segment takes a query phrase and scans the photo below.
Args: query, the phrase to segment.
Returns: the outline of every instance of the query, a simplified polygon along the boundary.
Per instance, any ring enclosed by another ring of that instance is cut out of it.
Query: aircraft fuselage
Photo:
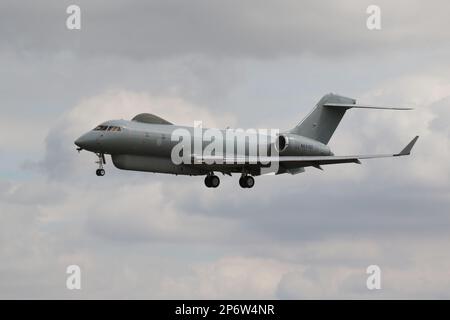
[[[211,164],[193,165],[189,163],[174,164],[171,157],[173,148],[180,142],[174,138],[176,130],[183,130],[189,133],[192,154],[202,153],[213,140],[204,138],[211,129],[162,124],[153,124],[122,120],[113,120],[102,123],[99,127],[104,126],[107,130],[91,130],[75,141],[76,145],[85,150],[100,154],[110,154],[114,164],[118,169],[187,175],[204,175],[210,172],[217,171],[225,173],[242,172],[242,165],[230,166],[231,165]],[[214,137],[219,145],[223,146],[222,150],[216,150],[216,154],[243,156],[250,155],[252,150],[264,150],[266,155],[273,155],[274,149],[271,145],[275,141],[266,134],[262,134],[256,130],[252,132],[236,131],[234,135],[230,135],[230,129],[214,131],[218,133]],[[308,138],[290,134],[284,134],[290,142],[291,147],[283,150],[276,149],[280,156],[299,156],[332,155],[328,146]],[[249,165],[248,169],[252,175],[259,175],[260,171],[257,167],[253,168]],[[107,129],[115,127],[120,128],[119,131]],[[200,130],[201,134],[196,134],[195,130]],[[283,167],[279,173],[287,169]]]

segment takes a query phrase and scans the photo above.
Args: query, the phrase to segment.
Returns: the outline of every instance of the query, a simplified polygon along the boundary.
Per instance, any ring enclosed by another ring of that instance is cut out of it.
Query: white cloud
[[[281,275],[289,269],[289,265],[275,260],[246,257],[232,256],[226,256],[211,263],[197,264],[193,265],[191,275],[179,278],[164,278],[161,285],[162,292],[168,297],[207,299],[266,299],[275,298],[275,293],[277,285],[280,280]]]
[[[110,119],[130,119],[139,113],[153,113],[162,117],[171,122],[181,125],[193,125],[194,120],[201,120],[207,125],[212,127],[221,125],[216,121],[233,121],[232,117],[228,115],[214,116],[204,107],[196,106],[180,98],[163,96],[152,95],[145,92],[136,92],[124,90],[112,91],[85,99],[67,113],[61,121],[61,126],[64,126],[64,130],[75,135],[79,133],[80,127],[84,126],[87,131],[97,124]]]
[[[46,138],[46,152],[43,161],[37,165],[42,168],[53,178],[59,179],[65,176],[72,175],[87,167],[87,158],[84,152],[81,157],[77,157],[74,142],[77,138],[97,125],[107,120],[118,119],[130,119],[140,113],[153,113],[177,124],[193,125],[194,121],[199,120],[203,121],[204,126],[220,127],[222,123],[217,122],[234,123],[233,117],[224,114],[214,117],[207,109],[193,105],[179,98],[159,96],[153,96],[149,94],[123,90],[121,91],[112,91],[82,100],[79,104],[63,115],[55,122]],[[81,164],[84,158],[83,167]]]

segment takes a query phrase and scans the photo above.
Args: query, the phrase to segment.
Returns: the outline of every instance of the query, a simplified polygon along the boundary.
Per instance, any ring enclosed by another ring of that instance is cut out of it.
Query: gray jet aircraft
[[[382,107],[356,104],[357,100],[329,93],[324,96],[309,114],[294,128],[271,137],[265,133],[250,133],[245,137],[240,133],[228,136],[229,129],[223,130],[215,129],[214,140],[206,129],[201,128],[199,135],[194,127],[177,126],[157,116],[145,113],[137,115],[131,120],[112,120],[104,122],[75,141],[78,151],[85,150],[95,153],[98,158],[97,176],[104,176],[105,154],[110,154],[113,163],[118,169],[184,175],[205,175],[205,185],[210,188],[217,188],[221,182],[216,172],[229,175],[240,173],[239,185],[243,188],[252,188],[255,182],[253,177],[270,172],[277,174],[287,173],[296,174],[304,171],[304,167],[314,167],[322,170],[323,165],[346,163],[359,163],[363,159],[404,156],[409,155],[418,137],[413,138],[399,153],[391,154],[367,155],[335,156],[327,145],[329,141],[347,110],[352,108],[371,109],[412,110],[408,108]],[[208,147],[214,141],[216,148]],[[211,152],[205,153],[208,148]]]

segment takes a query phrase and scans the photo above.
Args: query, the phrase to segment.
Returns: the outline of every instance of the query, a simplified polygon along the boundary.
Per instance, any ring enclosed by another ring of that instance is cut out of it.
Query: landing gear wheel
[[[239,180],[239,185],[243,188],[252,188],[254,186],[255,182],[253,177],[251,176],[242,176]]]
[[[103,169],[103,165],[106,164],[105,158],[104,154],[97,153],[98,160],[96,162],[99,166],[99,167],[96,171],[96,175],[99,176],[104,176],[105,174],[105,170]]]
[[[214,176],[210,176],[211,186],[213,188],[217,188],[219,186],[220,182],[220,180],[218,176],[212,175]]]
[[[245,179],[245,183],[247,188],[252,188],[254,186],[255,182],[253,177],[251,176],[246,176]]]
[[[210,180],[211,176],[206,176],[204,180],[205,186],[209,188],[213,187],[212,186],[211,181],[211,178]]]
[[[213,175],[209,175],[207,176],[206,176],[204,181],[206,186],[209,188],[217,188],[219,186],[220,182],[220,180],[218,176]]]

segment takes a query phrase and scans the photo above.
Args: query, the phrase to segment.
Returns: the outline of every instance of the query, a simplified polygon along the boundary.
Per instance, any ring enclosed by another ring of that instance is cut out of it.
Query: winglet
[[[411,140],[408,144],[400,153],[396,154],[396,156],[400,156],[409,155],[413,147],[417,140],[418,140],[419,136],[417,136]]]

